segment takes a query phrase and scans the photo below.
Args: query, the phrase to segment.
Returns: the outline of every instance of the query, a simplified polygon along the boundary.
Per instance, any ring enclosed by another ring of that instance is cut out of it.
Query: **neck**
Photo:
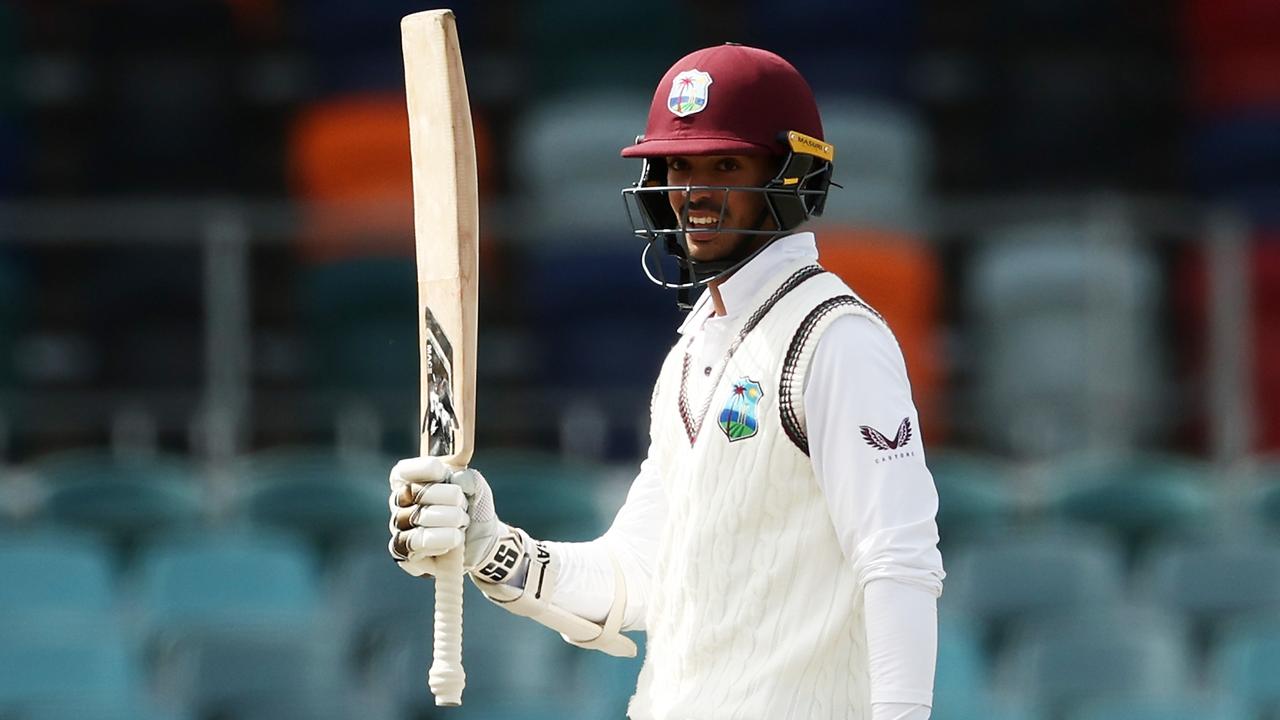
[[[719,286],[723,280],[719,279],[708,283],[708,290],[711,297],[714,310],[716,316],[725,316],[727,313],[719,288]]]

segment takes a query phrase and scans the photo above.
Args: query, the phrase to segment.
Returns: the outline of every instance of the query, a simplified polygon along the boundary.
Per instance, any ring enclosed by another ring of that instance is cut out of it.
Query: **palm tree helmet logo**
[[[709,87],[713,81],[709,73],[695,69],[679,73],[673,79],[668,99],[668,109],[678,117],[685,117],[701,111],[706,108],[709,98]]]

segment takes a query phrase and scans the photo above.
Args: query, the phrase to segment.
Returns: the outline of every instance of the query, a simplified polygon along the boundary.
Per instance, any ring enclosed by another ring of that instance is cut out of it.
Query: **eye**
[[[685,171],[688,167],[688,162],[682,158],[668,158],[666,162],[667,168],[670,171]]]
[[[716,169],[722,172],[732,172],[737,171],[740,167],[738,161],[733,158],[721,158],[716,165]]]

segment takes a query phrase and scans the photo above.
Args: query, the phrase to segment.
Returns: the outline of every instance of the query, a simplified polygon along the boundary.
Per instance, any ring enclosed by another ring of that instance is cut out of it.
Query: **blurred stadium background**
[[[819,93],[841,183],[819,228],[824,260],[889,317],[905,349],[941,499],[940,524],[947,567],[934,717],[940,720],[1274,720],[1280,716],[1280,468],[1268,457],[1280,446],[1280,13],[1275,0],[979,0],[602,1],[457,0],[479,142],[484,210],[479,466],[492,478],[502,517],[543,537],[586,540],[606,526],[643,452],[648,389],[679,320],[672,297],[643,281],[618,193],[639,171],[616,152],[641,130],[652,85],[676,57],[730,39],[773,49],[794,61]],[[469,684],[463,709],[437,713],[425,686],[432,586],[402,575],[385,557],[385,476],[394,458],[414,453],[417,394],[409,169],[397,19],[426,5],[398,0],[4,0],[0,27],[0,719],[619,718],[638,664],[578,651],[470,595],[465,638]]]

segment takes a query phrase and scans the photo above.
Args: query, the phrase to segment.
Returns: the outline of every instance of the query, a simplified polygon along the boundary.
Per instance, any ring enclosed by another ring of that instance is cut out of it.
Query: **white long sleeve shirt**
[[[832,322],[816,348],[803,393],[813,469],[846,560],[851,563],[863,584],[873,720],[923,720],[930,715],[937,637],[936,601],[944,578],[936,528],[937,495],[919,443],[912,454],[887,454],[848,429],[869,426],[892,439],[906,417],[917,434],[919,426],[901,353],[895,342],[868,319],[847,315]],[[666,500],[653,462],[646,458],[615,521],[602,540],[591,543],[554,544],[563,560],[554,603],[592,620],[603,621],[613,600],[612,570],[601,541],[610,543],[626,573],[630,595],[624,625],[635,629],[643,623],[646,584],[666,514]],[[689,396],[702,397],[711,379],[697,370],[714,365],[725,353],[739,315],[750,311],[755,288],[779,265],[799,259],[818,260],[814,236],[806,232],[780,238],[718,287],[727,315],[715,316],[708,292],[703,295],[680,328],[681,335],[692,336],[689,351],[695,362],[689,376]]]

